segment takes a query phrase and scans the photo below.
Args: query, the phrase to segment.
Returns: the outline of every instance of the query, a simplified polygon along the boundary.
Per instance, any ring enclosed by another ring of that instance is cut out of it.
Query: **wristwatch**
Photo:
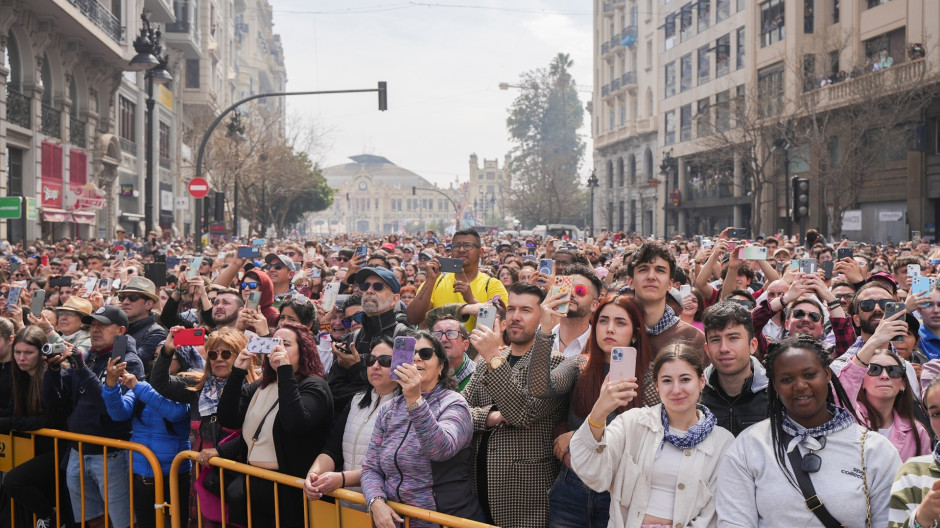
[[[495,370],[502,366],[506,359],[502,356],[496,356],[487,363],[491,370]]]
[[[367,506],[367,513],[371,515],[371,508],[373,503],[378,500],[382,500],[384,503],[386,500],[386,498],[381,496],[377,496],[372,498],[369,502]]]
[[[419,397],[414,403],[413,401],[413,403],[406,406],[405,409],[407,412],[413,411],[419,407],[421,405],[425,403],[424,397],[420,396]]]

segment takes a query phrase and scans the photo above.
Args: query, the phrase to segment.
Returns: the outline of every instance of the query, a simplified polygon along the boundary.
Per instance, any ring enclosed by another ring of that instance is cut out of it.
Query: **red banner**
[[[61,146],[47,142],[42,142],[42,148],[41,171],[41,206],[45,209],[63,209],[63,150]]]

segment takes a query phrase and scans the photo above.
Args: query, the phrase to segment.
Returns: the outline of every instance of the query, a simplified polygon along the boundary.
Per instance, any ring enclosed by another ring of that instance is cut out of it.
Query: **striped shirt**
[[[896,477],[891,490],[888,528],[909,528],[913,526],[914,514],[924,498],[940,475],[940,467],[931,453],[923,456],[913,457],[903,464]]]

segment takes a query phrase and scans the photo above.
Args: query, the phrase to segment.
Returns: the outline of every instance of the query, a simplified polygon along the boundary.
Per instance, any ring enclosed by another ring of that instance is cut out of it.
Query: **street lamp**
[[[137,54],[129,63],[130,71],[146,71],[145,75],[147,83],[145,154],[146,171],[144,189],[145,215],[145,234],[149,234],[153,227],[153,201],[154,197],[153,162],[153,113],[155,101],[153,97],[153,84],[163,85],[172,81],[172,77],[166,69],[168,59],[164,51],[162,43],[162,31],[150,24],[148,11],[144,11],[141,15],[142,24],[139,35],[133,44]]]
[[[590,236],[594,238],[594,200],[595,188],[599,187],[599,182],[596,176],[595,170],[592,169],[591,175],[588,180],[587,184],[590,189],[591,198],[590,203]]]
[[[242,143],[247,139],[244,137],[245,127],[240,119],[240,112],[236,109],[227,127],[226,136],[238,143]],[[236,166],[235,175],[233,205],[233,236],[238,238],[240,229],[238,215],[239,192],[240,180],[239,176],[240,171]]]

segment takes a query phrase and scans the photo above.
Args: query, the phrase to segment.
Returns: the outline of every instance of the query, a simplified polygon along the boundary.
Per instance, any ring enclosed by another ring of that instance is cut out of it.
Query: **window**
[[[777,64],[761,69],[758,73],[758,93],[760,116],[765,117],[777,115],[783,111],[784,95],[784,67],[782,63]]]
[[[740,127],[744,126],[746,116],[745,85],[742,84],[736,87],[736,91],[734,103],[734,107],[736,123]]]
[[[668,50],[675,46],[676,26],[676,14],[674,13],[666,16],[664,28],[665,32],[665,49]]]
[[[608,120],[608,130],[613,130],[615,126],[615,111],[612,105],[609,105]]]
[[[119,136],[124,139],[131,142],[136,142],[135,136],[136,128],[135,123],[136,105],[124,96],[119,96]]]
[[[692,104],[681,106],[680,111],[680,141],[687,141],[692,139]]]
[[[187,59],[186,62],[185,74],[186,78],[185,87],[196,89],[200,88],[200,68],[199,59]]]
[[[676,116],[674,110],[671,110],[665,113],[664,118],[665,124],[664,129],[665,139],[664,141],[667,146],[675,143]]]
[[[832,23],[835,24],[839,23],[840,9],[840,0],[831,0],[832,4]]]
[[[805,92],[813,90],[819,84],[816,77],[815,54],[806,54],[803,58],[803,91]]]
[[[708,98],[698,100],[697,105],[696,119],[697,125],[696,133],[697,137],[704,137],[710,134],[711,121],[710,118],[710,102]]]
[[[867,0],[868,8],[870,9],[889,2],[892,0]]]
[[[698,84],[702,85],[706,83],[710,80],[710,55],[708,46],[704,46],[698,49]]]
[[[726,131],[730,129],[730,94],[727,90],[716,94],[716,105],[715,126],[718,131]]]
[[[745,27],[741,26],[736,33],[736,69],[740,69],[744,68],[745,55],[746,51],[745,44],[746,44],[745,35]]]
[[[784,0],[769,0],[764,2],[760,5],[761,21],[761,47],[766,47],[784,39],[785,33],[785,4]]]
[[[620,111],[619,114],[619,124],[620,126],[624,126],[626,122],[627,112],[627,107],[625,103],[619,106]]]
[[[731,69],[730,56],[730,34],[726,34],[718,39],[716,42],[716,78],[729,74]]]
[[[170,159],[170,129],[169,125],[161,121],[159,124],[159,157],[162,159]]]
[[[815,0],[804,0],[804,33],[809,34],[814,33],[814,4]]]
[[[710,23],[711,0],[699,0],[697,8],[697,28],[700,33],[709,27]]]
[[[675,80],[676,81],[675,63],[670,63],[665,65],[664,69],[665,75],[665,97],[670,97],[676,94]]]
[[[737,0],[736,5],[736,11],[739,12],[744,11],[745,7],[746,0]]]
[[[731,11],[731,0],[717,0],[716,19],[716,23],[724,20],[730,17]]]
[[[693,5],[690,3],[682,7],[680,11],[680,33],[681,41],[685,42],[694,35],[693,22]]]
[[[692,76],[692,54],[690,53],[680,58],[680,91],[683,92],[692,88],[693,83]]]
[[[840,71],[840,54],[838,50],[835,50],[829,53],[829,72],[831,76],[831,79],[837,79]]]

